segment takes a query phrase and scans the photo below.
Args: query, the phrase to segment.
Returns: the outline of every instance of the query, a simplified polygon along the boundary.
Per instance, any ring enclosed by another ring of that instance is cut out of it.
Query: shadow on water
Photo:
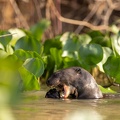
[[[32,92],[27,92],[22,94],[23,98],[21,103],[17,105],[14,106],[13,111],[15,116],[17,120],[112,120],[119,120],[120,118],[120,98],[109,99],[89,100],[75,100],[77,99],[72,100],[52,99],[48,98],[44,98],[46,92],[44,91],[36,91]]]

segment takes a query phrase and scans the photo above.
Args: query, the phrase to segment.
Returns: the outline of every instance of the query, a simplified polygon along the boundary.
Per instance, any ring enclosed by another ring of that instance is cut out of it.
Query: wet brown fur
[[[75,98],[82,99],[89,99],[102,98],[103,96],[95,80],[91,74],[87,71],[84,69],[80,67],[73,67],[69,68],[63,69],[52,74],[50,78],[47,80],[46,84],[51,87],[55,87],[57,90],[62,91],[63,91],[64,95],[63,96],[64,98],[68,98],[71,95],[75,96]]]

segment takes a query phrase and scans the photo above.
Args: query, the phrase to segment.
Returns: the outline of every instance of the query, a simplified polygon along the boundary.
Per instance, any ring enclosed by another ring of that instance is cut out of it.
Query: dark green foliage
[[[25,37],[20,38],[17,42],[15,46],[15,50],[22,49],[28,51],[36,51],[38,53],[42,52],[39,50],[41,50],[41,46],[40,42],[33,37],[29,36],[23,36]]]
[[[62,50],[58,50],[57,48],[50,48],[50,53],[55,62],[56,68],[57,69],[61,68],[62,62],[62,56],[61,58],[62,54]]]
[[[49,55],[50,53],[50,48],[54,48],[61,49],[62,48],[62,44],[61,44],[60,40],[52,39],[48,39],[50,40],[46,40],[44,43],[44,52],[42,52],[46,55]]]
[[[10,32],[4,31],[0,31],[0,35],[8,35],[9,33],[9,36],[4,36],[6,37],[2,36],[4,37],[1,36],[0,38],[0,42],[3,46],[7,46],[10,41],[11,41],[12,37],[12,35],[10,35]]]
[[[111,45],[110,38],[106,35],[103,34],[99,31],[92,31],[88,33],[91,37],[92,39],[91,43],[96,43],[101,45],[102,46],[107,47],[111,47]]]
[[[36,89],[37,91],[40,87],[40,84],[38,82],[38,77],[42,77],[41,78],[46,80],[54,71],[65,68],[73,66],[80,66],[90,71],[96,66],[99,66],[102,70],[103,71],[112,78],[113,82],[120,83],[120,74],[119,76],[120,66],[120,33],[119,31],[117,35],[115,34],[110,37],[108,35],[104,34],[99,31],[92,31],[87,34],[81,34],[79,35],[72,33],[67,32],[62,35],[56,37],[51,39],[45,40],[44,44],[40,41],[45,30],[48,26],[49,26],[50,22],[46,20],[43,20],[37,24],[30,29],[30,31],[22,30],[24,32],[25,36],[23,36],[16,40],[16,44],[15,42],[12,47],[10,43],[12,38],[12,35],[6,37],[2,36],[0,38],[0,61],[5,64],[7,65],[1,65],[0,70],[4,69],[17,71],[17,78],[19,86],[19,89],[24,90],[32,90]],[[7,34],[11,34],[8,32],[2,32],[1,30],[0,35]],[[106,90],[102,89],[102,90],[106,92]]]
[[[84,63],[91,66],[94,66],[102,60],[103,56],[103,51],[101,46],[97,44],[87,44],[85,45],[81,45],[78,52],[79,54],[79,59]]]
[[[38,23],[36,25],[32,26],[30,30],[35,38],[39,41],[40,41],[45,30],[49,27],[50,23],[50,21],[45,19],[42,20]]]
[[[118,57],[114,56],[110,56],[107,60],[105,64],[103,66],[106,74],[107,74],[111,77],[115,79],[115,83],[116,82],[120,84],[120,73],[119,75],[120,67],[120,56]]]

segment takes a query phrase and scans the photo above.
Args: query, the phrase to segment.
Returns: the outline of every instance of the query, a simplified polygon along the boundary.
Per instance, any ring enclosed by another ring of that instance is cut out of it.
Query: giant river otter
[[[49,87],[53,87],[57,89],[53,91],[55,92],[54,96],[53,95],[51,91],[51,90],[47,92],[46,97],[50,98],[48,97],[54,98],[55,94],[57,95],[57,97],[59,92],[63,94],[58,98],[69,98],[71,96],[72,98],[83,99],[95,99],[102,98],[103,96],[95,80],[89,72],[84,69],[80,67],[69,67],[71,68],[67,68],[56,72],[51,75],[50,77],[46,82],[46,83]]]

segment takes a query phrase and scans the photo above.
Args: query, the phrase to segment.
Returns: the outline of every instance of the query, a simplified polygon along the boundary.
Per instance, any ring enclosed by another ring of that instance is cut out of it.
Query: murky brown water
[[[44,98],[44,96],[46,92],[45,91],[41,91],[33,92],[34,91],[30,92],[23,93],[23,98],[21,103],[17,105],[14,106],[13,111],[14,114],[17,120],[120,120],[120,98],[108,99],[90,100],[68,100],[54,99]]]

